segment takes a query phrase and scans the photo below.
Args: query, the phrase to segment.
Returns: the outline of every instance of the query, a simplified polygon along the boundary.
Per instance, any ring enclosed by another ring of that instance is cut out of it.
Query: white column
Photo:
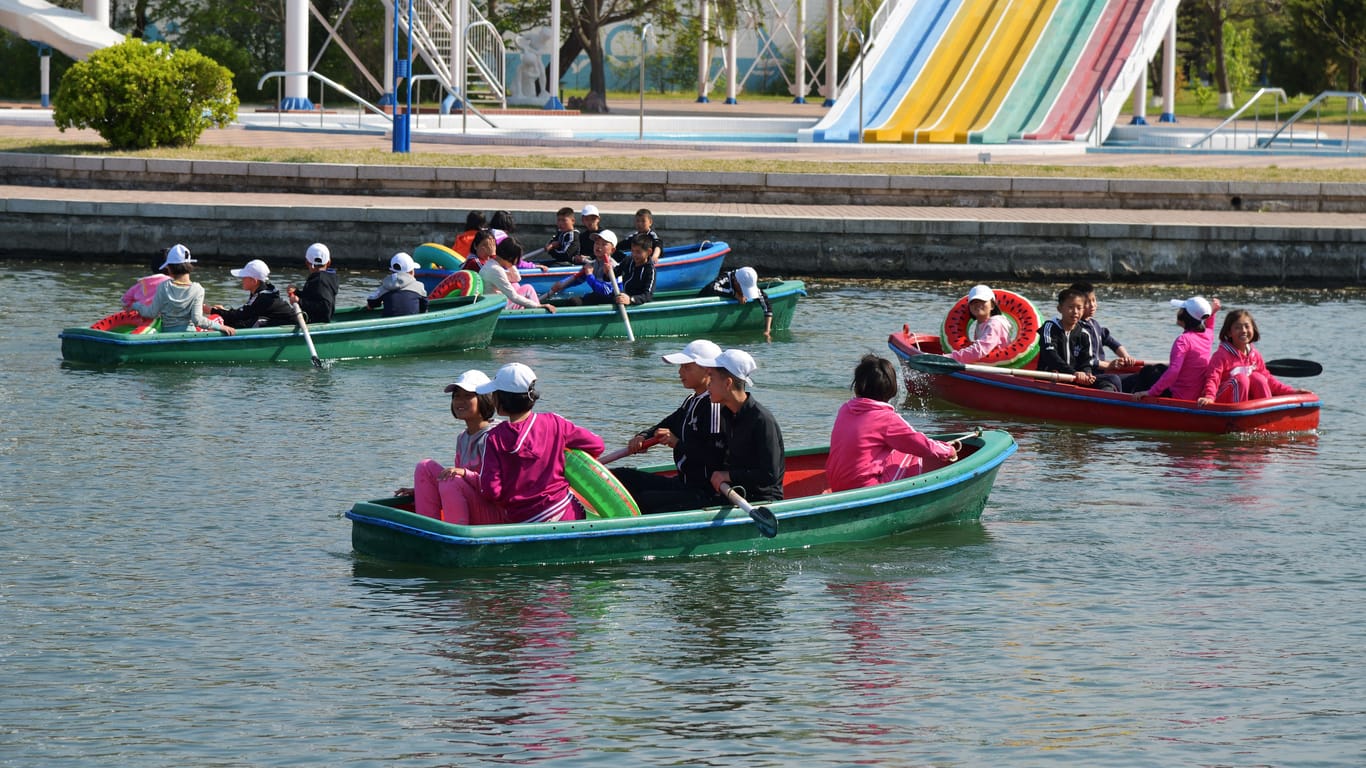
[[[1163,50],[1162,110],[1158,123],[1173,123],[1177,122],[1174,114],[1176,73],[1176,22],[1174,17],[1166,33]]]
[[[727,75],[727,95],[724,104],[737,104],[738,87],[737,61],[738,29],[733,26],[728,32],[725,58]]]
[[[289,72],[303,72],[308,70],[308,0],[287,0],[286,6],[285,57],[285,70]],[[308,91],[308,78],[304,76],[285,77],[285,98],[279,107],[283,110],[311,110],[313,106],[307,95]]]
[[[709,28],[709,0],[699,0],[699,10],[700,28],[697,87],[698,91],[697,103],[710,103],[707,95],[710,65]]]
[[[84,15],[88,16],[106,26],[110,26],[110,4],[109,0],[83,0],[82,8]]]
[[[827,0],[827,12],[825,85],[824,92],[825,99],[823,103],[825,107],[833,106],[839,95],[839,79],[838,64],[839,42],[839,0]]]
[[[456,94],[457,102],[463,104],[466,97],[467,79],[467,60],[466,49],[467,43],[466,28],[469,23],[468,0],[451,0],[452,30],[450,57],[450,68],[452,87]],[[454,106],[455,102],[447,106]]]
[[[42,108],[47,108],[51,105],[50,96],[50,60],[51,62],[50,48],[43,45],[40,49],[40,100]]]
[[[1132,94],[1132,114],[1131,125],[1148,125],[1145,117],[1148,85],[1147,70],[1146,66],[1141,67]]]
[[[394,91],[394,61],[395,57],[394,44],[394,4],[390,2],[384,5],[385,14],[384,19],[384,52],[383,75],[382,83],[384,90],[377,105],[382,107],[395,105],[396,101]]]
[[[545,109],[563,110],[564,107],[559,97],[561,74],[560,70],[559,49],[561,45],[561,31],[560,27],[561,7],[561,0],[551,0],[551,34],[553,42],[550,58],[549,78],[547,85],[549,96]]]
[[[797,16],[795,62],[795,71],[794,84],[792,88],[794,97],[793,103],[802,104],[806,103],[805,96],[808,89],[806,78],[805,8],[805,0],[796,0]]]

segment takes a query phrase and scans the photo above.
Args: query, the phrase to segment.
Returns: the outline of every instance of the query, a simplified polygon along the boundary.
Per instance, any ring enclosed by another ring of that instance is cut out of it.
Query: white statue
[[[521,33],[505,32],[505,36],[510,44],[520,55],[520,62],[514,75],[508,79],[508,104],[542,106],[548,98],[548,89],[545,83],[545,70],[543,55],[556,55],[550,29],[545,27],[540,27]]]

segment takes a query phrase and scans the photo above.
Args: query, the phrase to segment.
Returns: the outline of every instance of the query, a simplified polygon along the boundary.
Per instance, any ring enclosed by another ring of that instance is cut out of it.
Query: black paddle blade
[[[1294,359],[1278,359],[1265,362],[1269,372],[1278,377],[1296,378],[1301,377],[1311,377],[1320,375],[1323,369],[1322,365],[1315,361]]]
[[[964,365],[950,358],[939,355],[929,354],[910,355],[905,361],[908,366],[918,371],[934,374],[942,374],[960,372],[966,369]]]
[[[777,535],[778,529],[778,522],[775,515],[766,507],[751,507],[747,510],[749,515],[754,522],[761,536],[768,538],[773,538]]]

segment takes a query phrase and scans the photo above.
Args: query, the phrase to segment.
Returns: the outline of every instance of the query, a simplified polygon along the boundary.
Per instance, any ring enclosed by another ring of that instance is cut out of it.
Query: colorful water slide
[[[1073,71],[1107,4],[1106,0],[1069,0],[1059,4],[1054,15],[997,112],[985,127],[968,132],[969,143],[1004,143],[1021,137],[1041,124],[1063,91],[1063,86]]]
[[[1097,27],[1057,100],[1042,123],[1034,131],[1024,133],[1024,138],[1032,140],[1091,140],[1098,125],[1103,134],[1108,132],[1129,98],[1141,71],[1156,52],[1176,12],[1177,0],[1109,0]]]
[[[922,143],[967,142],[967,132],[994,114],[1037,41],[1057,5],[1057,0],[966,0],[927,63],[891,119],[865,134],[865,139]]]
[[[863,63],[863,84],[861,98],[857,75],[851,77],[834,105],[816,126],[799,132],[798,141],[857,142],[861,108],[863,125],[876,125],[884,122],[900,102],[946,29],[962,0],[900,0],[870,45],[867,59]]]
[[[0,27],[7,28],[25,39],[45,44],[76,59],[84,59],[94,51],[123,42],[124,36],[96,20],[77,11],[54,6],[42,0],[0,0]]]

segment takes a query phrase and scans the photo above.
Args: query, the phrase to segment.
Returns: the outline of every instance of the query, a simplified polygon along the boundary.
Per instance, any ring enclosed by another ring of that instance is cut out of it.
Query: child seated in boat
[[[543,309],[553,314],[556,308],[540,301],[533,286],[520,284],[516,264],[521,260],[522,247],[514,237],[508,237],[494,246],[494,236],[486,229],[477,236],[476,248],[483,263],[479,272],[485,293],[500,293],[507,298],[507,309],[516,310],[527,308]],[[493,258],[483,256],[491,250]],[[514,282],[512,276],[518,276],[518,281]]]
[[[753,384],[752,376],[757,369],[757,364],[752,356],[740,349],[727,349],[714,358],[698,359],[697,364],[708,370],[708,394],[710,401],[719,405],[719,423],[712,432],[709,450],[710,483],[719,498],[723,498],[722,485],[727,484],[745,489],[745,497],[751,502],[782,500],[784,494],[785,456],[782,432],[774,416],[746,389]]]
[[[618,265],[612,257],[618,241],[616,234],[610,230],[603,230],[592,235],[594,260],[569,277],[554,284],[547,296],[585,282],[590,290],[586,295],[565,298],[559,303],[572,306],[617,303],[625,305],[646,303],[652,299],[655,284],[654,269],[646,255],[639,258],[633,257],[632,261],[624,266]]]
[[[1040,349],[1037,360],[1039,370],[1073,375],[1074,384],[1115,392],[1119,388],[1111,381],[1097,378],[1094,372],[1094,361],[1091,355],[1093,345],[1090,333],[1081,321],[1085,306],[1084,294],[1068,286],[1058,294],[1058,317],[1045,321],[1040,332]]]
[[[1169,304],[1177,308],[1176,323],[1184,329],[1173,342],[1167,364],[1146,365],[1137,373],[1126,379],[1126,389],[1132,390],[1135,400],[1149,395],[1187,400],[1194,400],[1200,396],[1215,339],[1214,316],[1221,307],[1217,298],[1211,302],[1200,296],[1193,296],[1184,300],[1172,299]]]
[[[480,493],[479,477],[483,462],[487,435],[495,425],[495,407],[492,395],[475,393],[478,387],[489,383],[489,378],[481,371],[469,370],[460,374],[455,381],[445,387],[445,392],[450,394],[450,413],[466,427],[458,436],[455,457],[449,469],[429,457],[418,463],[414,471],[414,486],[396,489],[395,496],[414,496],[415,511],[419,514],[457,524],[485,524],[501,522],[502,517],[497,507]]]
[[[575,210],[567,206],[559,209],[556,213],[556,232],[543,249],[552,262],[558,264],[582,264],[588,260],[581,252],[584,247],[574,223]]]
[[[987,285],[980,284],[973,287],[967,295],[969,315],[976,321],[971,344],[955,350],[948,355],[955,361],[967,364],[976,363],[989,355],[1000,346],[1010,342],[1012,334],[1011,323],[1001,314],[994,291]]]
[[[1210,359],[1201,395],[1196,402],[1202,406],[1211,403],[1237,403],[1280,395],[1296,394],[1302,391],[1278,381],[1268,370],[1260,354],[1251,344],[1260,340],[1259,330],[1250,312],[1240,309],[1229,313],[1224,322],[1219,335],[1221,343]]]
[[[486,228],[486,217],[481,211],[470,211],[467,215],[464,231],[456,236],[452,244],[452,250],[463,257],[468,257],[472,251],[473,240],[477,232]]]
[[[232,276],[241,279],[243,289],[249,293],[247,302],[239,308],[233,309],[214,304],[210,309],[221,316],[223,323],[237,329],[273,326],[294,325],[296,321],[292,307],[269,280],[270,270],[265,261],[254,259],[247,262],[242,268],[230,270]]]
[[[652,265],[657,265],[662,255],[663,249],[662,241],[653,229],[653,214],[648,208],[641,208],[635,214],[634,219],[635,231],[626,237],[617,249],[616,258],[619,262],[626,262],[630,257],[629,247],[637,237],[646,236],[649,241],[648,253]]]
[[[936,441],[914,429],[899,415],[891,402],[898,390],[896,370],[890,362],[874,354],[865,354],[856,367],[851,387],[855,396],[839,409],[830,438],[830,449],[826,464],[827,484],[832,492],[875,485],[917,475],[922,471],[922,457],[933,457],[951,462],[956,460],[961,444]]]
[[[1092,356],[1096,363],[1097,370],[1115,376],[1111,369],[1122,369],[1133,365],[1136,361],[1130,358],[1124,345],[1112,335],[1109,329],[1100,323],[1097,316],[1098,304],[1095,285],[1085,282],[1072,283],[1072,288],[1082,293],[1084,297],[1084,309],[1081,322],[1085,324],[1092,337]],[[1105,352],[1107,348],[1115,353],[1116,359],[1112,361],[1105,360]]]
[[[170,280],[170,276],[164,272],[164,268],[158,268],[155,272],[136,281],[123,295],[121,301],[125,309],[133,309],[134,303],[149,304],[156,293],[157,289],[161,283]],[[171,249],[167,249],[162,252],[161,258],[163,262]]]
[[[330,250],[324,243],[314,243],[307,248],[305,258],[310,272],[301,290],[292,285],[287,287],[288,300],[298,305],[309,323],[330,323],[335,311],[335,301],[339,288],[339,282],[336,272],[330,269]]]
[[[481,495],[503,510],[503,520],[508,523],[551,522],[583,519],[585,511],[572,494],[564,472],[564,450],[576,447],[595,457],[602,453],[605,444],[599,436],[554,413],[532,413],[534,405],[539,398],[534,371],[523,363],[510,363],[499,369],[492,381],[475,388],[478,394],[493,394],[498,414],[508,418],[489,431],[479,478]]]
[[[205,316],[204,288],[189,278],[195,261],[186,247],[177,243],[169,249],[161,268],[167,271],[171,279],[159,284],[155,294],[148,303],[134,302],[132,307],[144,317],[153,318],[161,317],[161,332],[181,332],[203,330],[218,331],[230,336],[235,334],[235,328]]]
[[[422,313],[427,311],[428,302],[426,289],[414,274],[418,266],[411,256],[404,251],[394,255],[390,261],[390,274],[386,276],[379,287],[367,297],[366,304],[371,310],[383,306],[382,317],[403,316]]]
[[[771,331],[773,312],[770,300],[765,291],[759,286],[757,272],[751,267],[746,266],[721,273],[718,278],[700,291],[698,295],[705,296],[716,295],[734,299],[743,304],[749,301],[760,301],[765,318],[765,328],[764,333],[766,340],[771,340]]]

